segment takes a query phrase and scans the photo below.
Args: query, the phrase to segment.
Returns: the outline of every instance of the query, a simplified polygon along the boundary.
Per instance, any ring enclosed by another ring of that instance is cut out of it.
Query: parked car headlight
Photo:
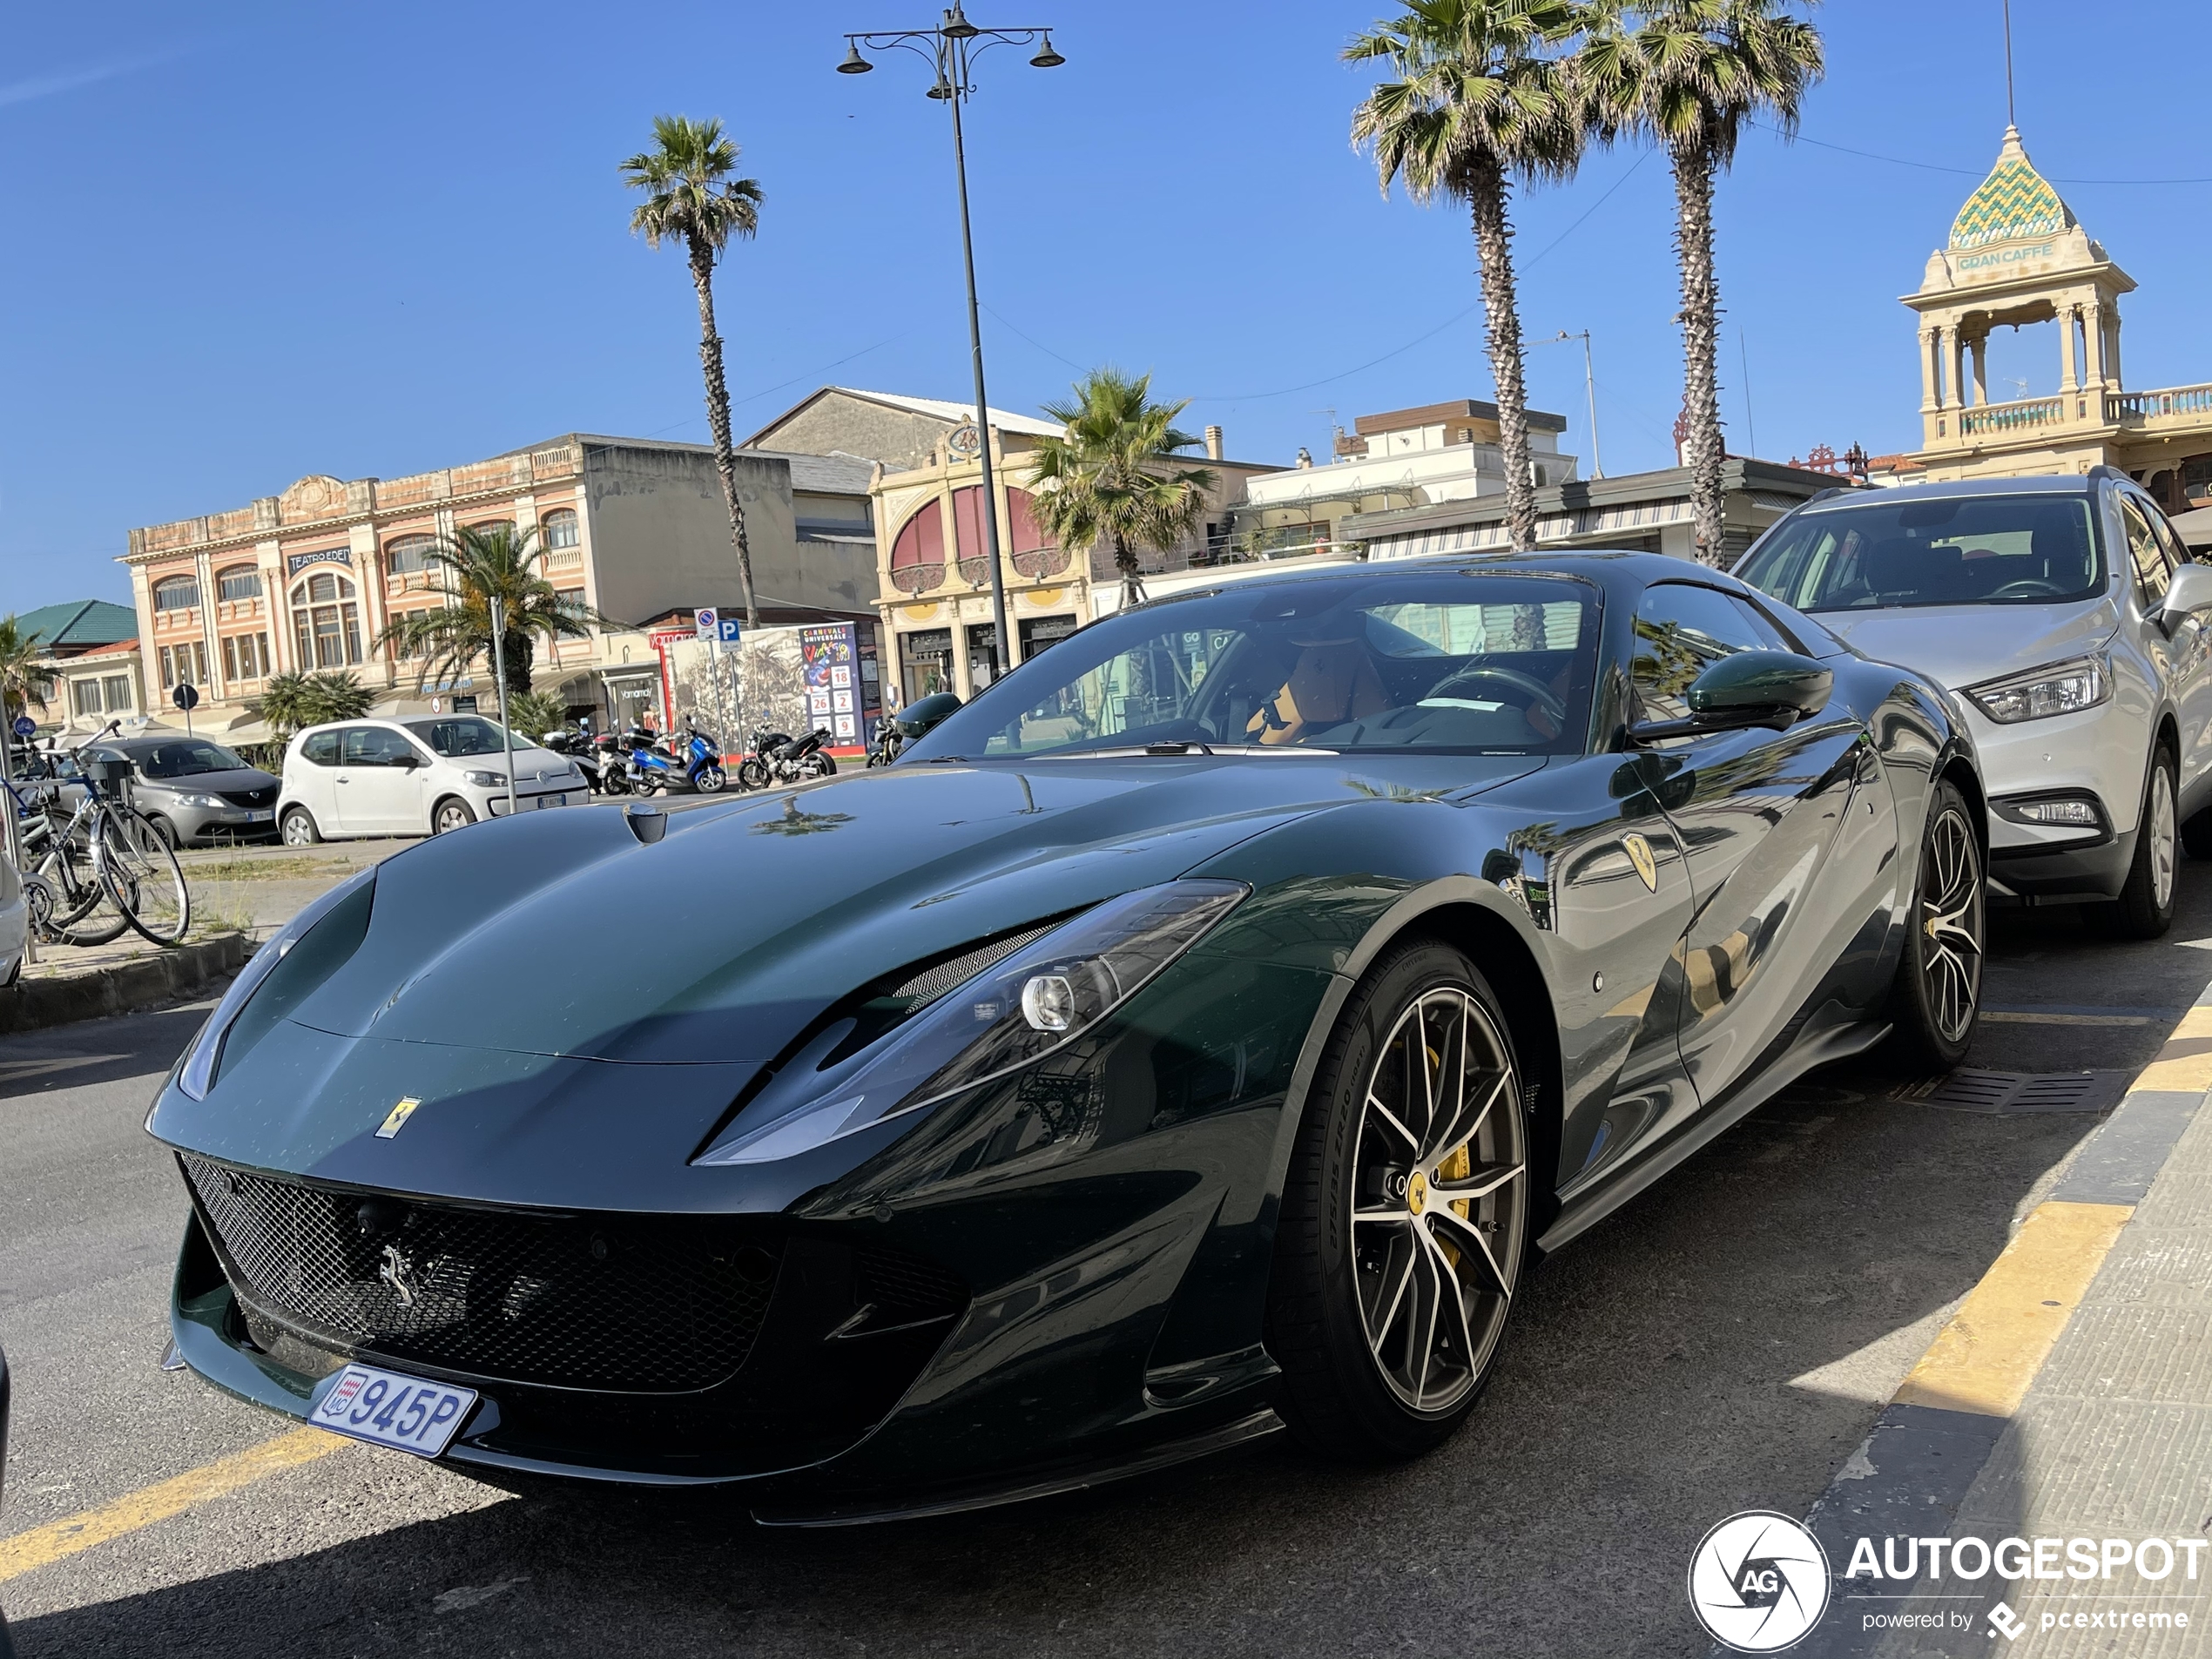
[[[504,787],[508,782],[504,772],[487,771],[469,771],[465,773],[466,781],[477,787],[490,788]]]
[[[710,1166],[754,1163],[790,1157],[1016,1070],[1080,1038],[1184,953],[1250,892],[1242,882],[1189,879],[1119,895],[1049,931],[928,1001],[879,1040],[840,1059],[840,1049],[858,1026],[856,1018],[835,1022],[782,1069],[738,1116],[734,1132],[696,1160]]]
[[[2106,702],[2113,693],[2109,659],[2101,653],[2047,665],[1966,689],[1965,694],[1990,718],[2003,725],[2081,711]]]
[[[179,793],[173,798],[177,805],[184,807],[209,810],[220,810],[230,804],[215,795],[205,793]]]
[[[226,1062],[239,1060],[273,1026],[351,957],[365,934],[372,903],[375,870],[372,865],[312,901],[254,952],[193,1040],[178,1069],[178,1088],[193,1099],[204,1099]]]

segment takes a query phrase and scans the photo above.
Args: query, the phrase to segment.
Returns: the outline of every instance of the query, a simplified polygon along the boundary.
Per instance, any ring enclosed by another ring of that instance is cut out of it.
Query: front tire
[[[2169,930],[2174,916],[2179,853],[2174,759],[2162,745],[2153,753],[2134,852],[2122,890],[2112,903],[2096,907],[2094,917],[2105,932],[2116,938],[2145,941],[2161,937]]]
[[[1892,995],[1890,1015],[1894,1029],[1891,1049],[1908,1064],[1946,1071],[1964,1062],[1979,1019],[1979,994],[1986,930],[1982,856],[1965,797],[1953,783],[1938,780],[1924,830],[1907,931]]]
[[[751,791],[766,788],[771,779],[766,764],[757,759],[747,759],[740,764],[738,773],[738,779],[741,788]]]
[[[457,798],[448,797],[439,802],[432,815],[431,828],[433,835],[448,833],[476,823],[476,816],[468,803]]]
[[[697,775],[694,786],[698,792],[705,795],[718,794],[726,786],[726,775],[719,765],[709,765],[702,768]]]
[[[1527,1109],[1510,1031],[1494,994],[1465,954],[1437,941],[1413,941],[1386,953],[1353,991],[1318,1069],[1286,1181],[1270,1290],[1267,1346],[1284,1370],[1278,1410],[1308,1448],[1356,1461],[1388,1461],[1416,1456],[1449,1438],[1479,1399],[1504,1335],[1527,1249],[1531,1203]]]
[[[319,844],[322,838],[310,813],[303,807],[294,806],[285,811],[280,827],[281,840],[287,846],[305,847]]]

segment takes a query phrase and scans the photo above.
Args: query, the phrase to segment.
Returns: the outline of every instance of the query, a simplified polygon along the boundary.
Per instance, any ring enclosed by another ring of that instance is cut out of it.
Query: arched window
[[[294,585],[291,594],[299,663],[319,670],[359,664],[362,661],[361,628],[352,580],[327,570],[307,577]]]
[[[968,486],[953,491],[953,504],[959,572],[962,579],[974,585],[988,582],[989,571],[982,519],[982,496],[980,486]]]
[[[918,595],[939,585],[944,578],[945,545],[943,518],[939,502],[934,499],[926,502],[900,529],[893,545],[890,576],[894,585],[902,591]]]
[[[200,604],[197,577],[179,576],[163,579],[153,585],[152,594],[154,609],[158,611],[170,611],[195,608]]]
[[[578,515],[572,509],[557,509],[545,515],[541,522],[543,544],[549,551],[574,549],[580,545],[580,527]]]
[[[436,537],[423,533],[395,537],[385,544],[386,566],[388,575],[403,576],[421,573],[428,569],[428,555],[438,545]]]
[[[1012,563],[1021,575],[1034,579],[1057,575],[1068,569],[1071,557],[1053,536],[1036,522],[1034,498],[1028,491],[1010,487],[1007,492],[1008,509],[1008,539],[1012,550]]]
[[[498,531],[504,530],[511,533],[516,528],[514,520],[509,519],[496,519],[473,523],[466,527],[480,535],[489,535]]]
[[[252,564],[239,564],[226,568],[216,573],[219,600],[226,602],[248,601],[261,598],[263,590],[259,569]]]

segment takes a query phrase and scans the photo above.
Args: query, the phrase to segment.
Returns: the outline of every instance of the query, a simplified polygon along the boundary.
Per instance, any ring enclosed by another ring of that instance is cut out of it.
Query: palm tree
[[[505,671],[504,697],[529,691],[536,639],[589,638],[589,623],[618,626],[568,605],[536,567],[543,552],[536,543],[537,528],[497,523],[486,527],[462,527],[429,550],[425,557],[448,593],[444,606],[396,614],[376,637],[378,646],[389,645],[401,659],[418,662],[415,685],[419,692],[428,679],[456,680],[493,655],[492,601],[498,600],[502,614],[501,645]]]
[[[260,718],[284,738],[304,727],[361,718],[367,714],[374,700],[373,693],[348,671],[329,671],[310,673],[293,671],[274,676],[267,681],[255,710]]]
[[[1581,10],[1568,0],[1413,0],[1404,15],[1354,39],[1343,54],[1347,60],[1385,62],[1393,78],[1376,86],[1354,111],[1351,133],[1356,145],[1372,145],[1384,192],[1399,177],[1418,202],[1447,194],[1468,205],[1479,259],[1488,354],[1495,384],[1509,531],[1515,551],[1535,548],[1536,517],[1508,209],[1512,179],[1556,180],[1570,176],[1579,158],[1582,129],[1557,59],[1547,54],[1581,27]]]
[[[10,718],[33,703],[43,711],[48,706],[47,695],[54,689],[59,676],[51,666],[39,660],[47,648],[37,635],[23,632],[14,613],[0,619],[0,718]]]
[[[1038,523],[1064,549],[1087,554],[1103,540],[1112,548],[1126,605],[1143,598],[1138,554],[1143,548],[1163,551],[1184,541],[1201,525],[1217,475],[1208,469],[1180,467],[1177,453],[1199,441],[1173,424],[1190,400],[1165,405],[1150,400],[1150,374],[1132,376],[1109,366],[1093,370],[1073,387],[1073,400],[1043,406],[1043,414],[1064,425],[1063,434],[1044,438],[1031,458],[1029,478]]]
[[[1625,130],[1649,138],[1668,151],[1676,186],[1685,365],[1684,404],[1698,558],[1717,565],[1725,558],[1722,478],[1725,453],[1718,407],[1716,360],[1719,307],[1714,253],[1713,186],[1716,173],[1731,165],[1745,122],[1764,114],[1786,136],[1794,132],[1804,95],[1825,67],[1820,35],[1810,23],[1783,10],[1783,0],[1601,0],[1575,65],[1590,127],[1603,138]]]
[[[759,626],[745,513],[738,496],[721,340],[717,332],[712,291],[713,267],[732,237],[754,237],[763,192],[755,179],[732,177],[740,152],[716,118],[696,123],[684,117],[664,116],[654,118],[655,148],[631,157],[619,166],[626,185],[649,193],[631,216],[631,229],[656,248],[666,239],[684,243],[698,300],[706,401],[715,459],[732,525],[748,628]]]

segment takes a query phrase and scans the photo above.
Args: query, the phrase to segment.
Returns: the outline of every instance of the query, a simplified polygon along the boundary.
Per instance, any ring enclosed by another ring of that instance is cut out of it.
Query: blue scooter
[[[726,781],[718,740],[698,727],[690,714],[685,716],[686,740],[683,752],[685,780],[699,794],[712,794],[721,792]]]

